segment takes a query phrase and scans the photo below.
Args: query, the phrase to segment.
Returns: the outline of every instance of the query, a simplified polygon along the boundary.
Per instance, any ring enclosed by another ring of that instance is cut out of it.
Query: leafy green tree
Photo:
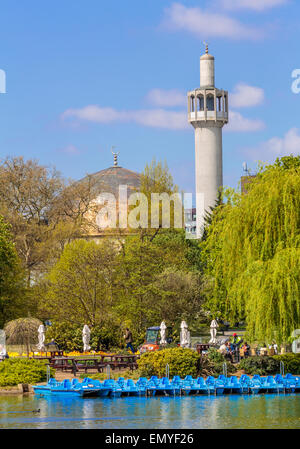
[[[171,230],[162,230],[152,238],[152,236],[133,236],[126,239],[117,258],[117,275],[115,295],[117,299],[117,314],[123,318],[124,324],[130,327],[139,336],[144,336],[146,327],[153,325],[159,325],[163,319],[168,319],[170,324],[178,324],[178,320],[185,319],[190,323],[202,317],[202,306],[203,301],[202,284],[202,278],[189,260],[189,248],[183,231]]]
[[[48,318],[64,321],[80,325],[86,324],[92,327],[107,322],[112,319],[113,293],[114,276],[115,276],[114,262],[116,250],[116,243],[109,240],[102,241],[98,244],[93,241],[87,241],[83,240],[77,240],[65,246],[64,250],[59,260],[46,278],[47,282],[45,292],[45,300],[41,300],[40,306],[42,315],[48,314]]]
[[[272,166],[265,167],[251,183],[246,195],[235,195],[234,202],[229,202],[218,210],[209,229],[207,240],[203,244],[203,256],[207,265],[206,273],[211,282],[208,305],[213,313],[234,322],[246,319],[249,340],[270,341],[274,339],[278,342],[287,341],[292,331],[300,326],[300,269],[299,265],[300,247],[300,186],[299,165],[297,160],[285,160],[281,162],[279,160]]]
[[[180,323],[183,319],[189,323],[189,328],[193,327],[193,324],[199,322],[204,318],[202,305],[204,301],[202,278],[200,274],[193,271],[188,271],[179,270],[173,267],[169,267],[157,275],[154,281],[154,292],[153,301],[156,305],[157,315],[157,323],[159,324],[163,320],[178,327]]]
[[[0,215],[0,327],[2,327],[6,321],[22,314],[26,305],[26,294],[24,286],[24,275],[12,238],[10,231],[10,227]]]
[[[152,320],[156,312],[155,310],[156,304],[152,302],[154,288],[153,284],[154,276],[163,270],[164,263],[161,249],[147,238],[142,239],[138,236],[134,236],[127,239],[120,252],[117,261],[118,267],[116,296],[117,300],[117,306],[116,308],[118,315],[122,316],[124,321],[124,327],[127,326],[133,329],[136,333],[144,335],[145,329]]]
[[[141,175],[141,179],[140,192],[144,194],[147,198],[148,204],[148,227],[149,231],[142,230],[141,232],[152,236],[152,238],[163,228],[176,228],[177,220],[181,219],[183,224],[183,209],[181,199],[178,198],[179,192],[178,186],[174,184],[173,178],[170,172],[166,160],[163,164],[161,161],[157,162],[154,158],[151,163],[146,165],[144,170]],[[157,195],[158,207],[155,209],[155,201]],[[165,204],[163,199],[165,196]],[[170,204],[168,202],[170,198]]]

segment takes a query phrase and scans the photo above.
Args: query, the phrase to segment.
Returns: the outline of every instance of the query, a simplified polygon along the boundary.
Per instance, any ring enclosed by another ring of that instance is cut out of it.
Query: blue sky
[[[253,171],[258,160],[271,162],[279,155],[300,153],[300,95],[292,92],[292,71],[300,67],[299,43],[300,39],[300,2],[296,0],[212,0],[208,1],[120,0],[110,2],[99,0],[54,0],[41,2],[36,0],[2,2],[0,13],[0,68],[6,72],[6,94],[0,94],[0,158],[10,155],[22,155],[26,158],[36,158],[43,164],[56,166],[64,176],[76,179],[112,165],[110,148],[113,144],[120,153],[119,165],[140,172],[153,157],[167,161],[176,182],[186,191],[194,191],[194,134],[192,126],[187,124],[186,92],[199,86],[199,57],[204,51],[203,40],[209,41],[210,52],[216,57],[216,86],[229,91],[230,124],[224,128],[223,139],[224,185],[236,187],[240,178],[244,160]]]

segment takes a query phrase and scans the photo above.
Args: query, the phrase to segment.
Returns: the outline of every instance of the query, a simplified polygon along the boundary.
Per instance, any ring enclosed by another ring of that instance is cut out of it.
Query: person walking
[[[230,341],[232,349],[232,355],[235,355],[238,363],[240,359],[240,352],[239,354],[240,345],[242,344],[243,340],[242,338],[235,333],[234,333]]]
[[[126,328],[126,332],[124,336],[124,337],[126,344],[126,349],[131,348],[129,349],[133,352],[131,353],[135,353],[133,346],[132,347],[133,340],[131,330],[130,332],[129,328]]]

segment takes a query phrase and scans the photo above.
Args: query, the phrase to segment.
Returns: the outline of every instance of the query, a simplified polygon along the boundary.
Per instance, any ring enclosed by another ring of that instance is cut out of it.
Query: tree
[[[154,287],[155,287],[153,300],[157,308],[157,322],[159,323],[163,320],[179,325],[182,320],[188,321],[190,328],[200,320],[204,318],[202,307],[204,300],[202,278],[199,273],[194,272],[188,272],[170,267],[157,275],[154,281]]]
[[[173,178],[165,160],[164,165],[161,161],[157,162],[154,158],[150,164],[151,165],[146,164],[145,168],[141,175],[141,181],[140,192],[146,196],[148,204],[148,233],[144,230],[141,231],[142,235],[146,234],[152,236],[152,238],[163,228],[175,228],[177,221],[181,221],[183,226],[183,207],[179,192],[178,186],[174,184]]]
[[[18,319],[11,321],[7,323],[4,329],[8,340],[7,339],[8,344],[22,345],[26,347],[27,354],[28,356],[32,345],[37,345],[38,341],[38,329],[42,322],[35,318],[18,318]]]
[[[18,253],[28,274],[28,284],[29,286],[33,272],[36,278],[38,273],[47,269],[47,265],[58,257],[65,243],[82,234],[84,224],[86,224],[85,216],[91,200],[92,183],[89,179],[84,183],[78,183],[66,182],[55,168],[42,166],[35,160],[24,161],[23,157],[7,157],[0,166],[0,212],[11,225],[11,229]]]
[[[269,341],[275,338],[278,342],[287,341],[292,331],[300,326],[300,299],[299,290],[300,282],[299,259],[300,237],[300,186],[299,163],[290,159],[261,169],[258,176],[252,181],[246,195],[236,195],[235,201],[227,204],[218,210],[209,229],[207,239],[202,246],[207,268],[206,272],[212,283],[208,305],[213,312],[234,322],[246,319],[248,338],[252,340]]]
[[[112,319],[113,295],[113,286],[115,273],[114,262],[116,251],[116,243],[109,240],[102,241],[98,244],[93,241],[77,240],[65,246],[64,250],[59,260],[46,277],[47,284],[45,290],[45,300],[42,300],[40,306],[42,315],[48,314],[49,318],[81,325],[87,324],[91,327],[107,322]]]
[[[118,256],[117,260],[118,268],[115,294],[117,301],[116,311],[118,315],[122,317],[125,325],[132,328],[137,334],[144,334],[145,328],[152,319],[155,314],[156,303],[152,301],[153,285],[154,276],[163,270],[163,261],[161,249],[153,243],[146,237],[142,239],[138,236],[133,236],[127,238]]]
[[[169,312],[169,319],[173,322],[184,316],[190,321],[198,316],[203,298],[201,292],[201,278],[188,259],[189,249],[183,230],[178,231],[173,229],[165,229],[154,236],[148,235],[141,238],[137,235],[126,239],[117,258],[117,273],[115,295],[117,301],[116,312],[123,320],[139,336],[144,336],[146,328],[151,325],[159,325]]]
[[[6,321],[15,317],[23,311],[26,304],[21,302],[26,298],[24,284],[24,274],[16,251],[12,240],[12,236],[10,232],[10,227],[0,215],[0,327],[2,327]]]

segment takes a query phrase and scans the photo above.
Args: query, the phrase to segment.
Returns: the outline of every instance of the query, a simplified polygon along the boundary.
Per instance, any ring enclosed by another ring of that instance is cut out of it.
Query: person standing
[[[232,354],[236,356],[238,362],[240,358],[239,350],[241,345],[243,341],[243,339],[235,333],[234,333],[232,338],[231,339],[230,343],[231,343],[232,350]]]
[[[124,336],[126,344],[126,349],[130,348],[133,354],[134,353],[135,353],[133,346],[132,347],[133,340],[131,330],[130,332],[129,328],[126,328],[126,332]]]

